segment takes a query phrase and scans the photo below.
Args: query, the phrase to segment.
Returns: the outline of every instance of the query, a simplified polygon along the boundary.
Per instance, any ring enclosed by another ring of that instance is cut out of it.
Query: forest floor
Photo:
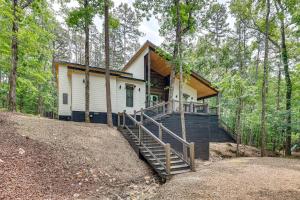
[[[276,199],[300,199],[300,159],[268,158],[250,157],[259,155],[258,149],[252,147],[242,146],[241,151],[243,156],[251,156],[246,158],[235,158],[235,144],[227,143],[219,144],[211,142],[211,161],[197,161],[197,171],[179,175],[173,177],[166,184],[160,185],[156,176],[148,166],[138,158],[122,135],[114,128],[109,128],[105,125],[67,122],[20,114],[14,114],[0,111],[0,199]]]
[[[150,198],[159,186],[157,179],[150,168],[144,162],[140,160],[124,138],[115,128],[109,128],[105,125],[67,122],[42,118],[19,114],[0,112],[0,199],[117,199]]]

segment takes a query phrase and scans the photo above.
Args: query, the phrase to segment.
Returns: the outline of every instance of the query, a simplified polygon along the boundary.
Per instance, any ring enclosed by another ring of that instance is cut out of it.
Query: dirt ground
[[[25,115],[0,112],[0,199],[117,199],[149,198],[154,194],[158,186],[156,177],[146,164],[137,157],[127,142],[116,129],[109,128],[105,125],[69,122],[33,117]]]
[[[255,157],[250,157],[246,158],[238,158],[228,159],[216,162],[197,162],[197,172],[188,173],[175,176],[158,190],[157,195],[152,198],[155,199],[181,199],[187,199],[191,200],[195,199],[232,200],[232,199],[247,200],[267,200],[300,200],[300,160],[296,159],[280,158],[269,157],[263,158]]]
[[[156,177],[148,166],[137,157],[127,142],[116,129],[109,128],[105,125],[58,121],[26,115],[0,112],[0,200],[5,199],[181,199],[241,199],[300,200],[300,159],[268,158],[250,157],[254,156],[259,156],[259,149],[245,146],[241,147],[242,156],[250,156],[246,158],[235,158],[235,145],[228,143],[221,144],[211,143],[211,161],[197,161],[197,171],[174,176],[166,184],[160,185]]]

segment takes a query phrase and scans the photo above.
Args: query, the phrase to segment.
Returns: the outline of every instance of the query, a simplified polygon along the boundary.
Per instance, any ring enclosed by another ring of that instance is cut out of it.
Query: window
[[[133,107],[133,92],[134,86],[130,85],[126,85],[126,107]]]
[[[67,93],[63,93],[63,104],[68,104],[68,94]]]

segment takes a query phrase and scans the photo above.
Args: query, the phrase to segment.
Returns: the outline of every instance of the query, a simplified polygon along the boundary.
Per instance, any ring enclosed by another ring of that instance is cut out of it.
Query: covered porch
[[[144,60],[144,68],[146,84],[146,98],[145,107],[147,108],[155,106],[164,102],[172,102],[174,112],[179,112],[179,78],[176,76],[173,98],[169,100],[169,93],[170,79],[171,67],[169,61],[164,58],[156,51],[156,47],[150,45],[148,54],[145,55]],[[205,79],[198,74],[196,72],[192,71],[189,77],[184,80],[183,93],[183,108],[185,112],[190,113],[203,113],[218,114],[218,108],[210,106],[205,101],[205,99],[213,97],[218,98],[218,91],[212,86],[210,82]]]

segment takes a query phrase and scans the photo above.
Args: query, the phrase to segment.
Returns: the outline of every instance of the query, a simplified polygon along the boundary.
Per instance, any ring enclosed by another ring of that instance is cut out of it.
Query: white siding
[[[72,73],[72,111],[85,111],[85,83],[82,81],[85,79],[85,75],[82,73]]]
[[[106,103],[106,95],[105,76],[103,75],[95,74],[91,74],[90,79],[90,111],[93,112],[107,112]],[[112,112],[114,113],[118,112],[116,102],[116,77],[114,76],[110,76],[111,99],[112,107]]]
[[[59,115],[63,115],[70,116],[71,114],[71,88],[70,81],[68,75],[68,70],[66,66],[63,66],[59,65],[58,70],[58,96],[59,106],[58,113]],[[63,104],[63,93],[69,94],[68,95],[68,104]]]
[[[144,57],[148,52],[149,51],[147,47],[129,67],[126,71],[126,72],[131,73],[132,73],[134,78],[140,79],[144,80]]]
[[[131,114],[135,111],[133,110],[140,110],[140,109],[145,107],[145,99],[146,101],[145,92],[145,84],[144,82],[127,79],[121,78],[117,78],[117,88],[116,86],[117,92],[117,98],[118,112],[123,112],[121,111],[126,110],[126,112]],[[133,94],[133,107],[126,107],[126,83],[135,85],[134,91]],[[120,87],[121,85],[121,89]]]
[[[197,100],[197,90],[193,88],[189,85],[185,83],[183,85],[183,93],[184,93],[190,96],[188,99],[188,101],[196,102]],[[175,100],[179,100],[179,80],[177,79],[175,79],[175,85],[174,90],[173,97]]]

